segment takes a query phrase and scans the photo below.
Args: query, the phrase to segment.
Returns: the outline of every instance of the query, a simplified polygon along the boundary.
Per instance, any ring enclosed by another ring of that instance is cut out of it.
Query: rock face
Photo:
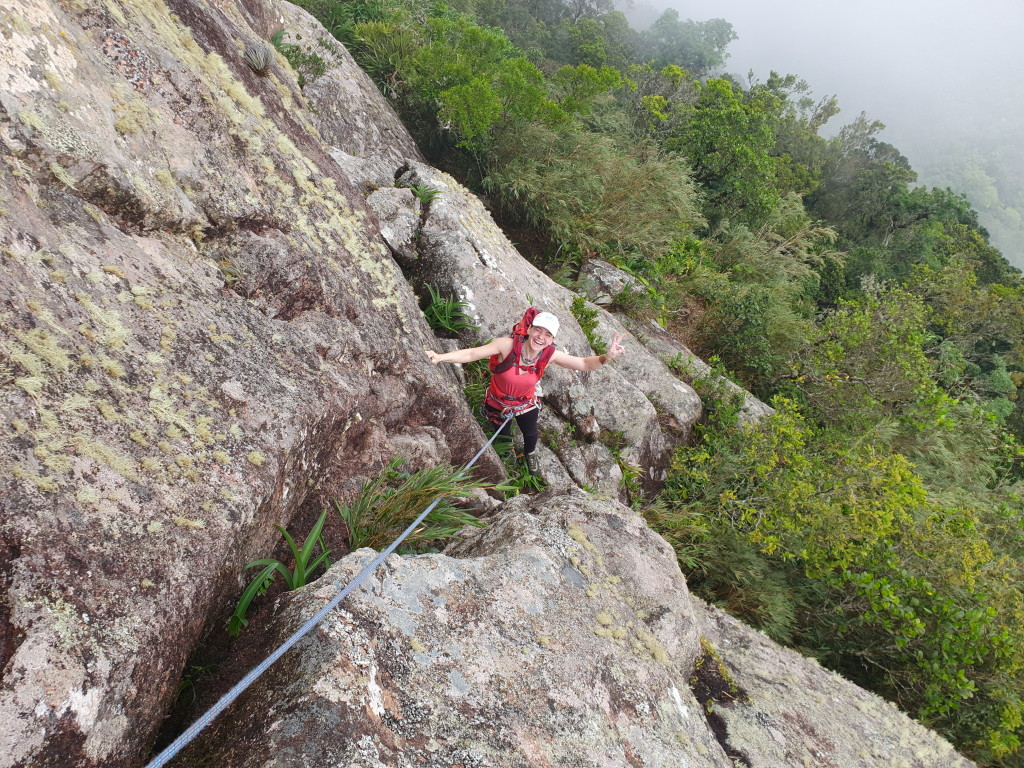
[[[344,608],[331,614],[289,660],[267,673],[268,680],[236,704],[182,760],[182,765],[479,765],[700,765],[729,766],[724,756],[706,761],[701,755],[721,752],[703,719],[685,683],[698,650],[698,629],[672,550],[631,511],[577,491],[518,498],[504,505],[489,527],[448,548],[449,554],[389,559]],[[373,555],[359,551],[314,585],[289,595],[273,625],[283,633],[308,618]],[[284,638],[275,633],[262,637],[271,648]],[[227,736],[241,729],[248,735],[243,743]]]
[[[822,768],[880,768],[887,765],[908,768],[969,768],[975,764],[956,753],[950,744],[899,712],[893,705],[820,667],[816,662],[780,648],[763,635],[720,611],[695,601],[699,618],[741,693],[732,702],[716,703],[714,709],[724,730],[727,747],[753,768],[762,768],[811,765]]]
[[[145,3],[62,6],[42,0],[16,0],[3,15],[4,52],[0,59],[0,325],[0,431],[0,584],[3,588],[0,616],[0,765],[137,765],[148,750],[189,652],[208,622],[237,591],[241,565],[267,553],[279,536],[273,526],[322,506],[376,471],[398,451],[391,437],[415,435],[451,460],[466,461],[484,439],[458,391],[420,352],[433,341],[412,293],[381,240],[372,213],[320,141],[290,67],[278,56],[266,77],[258,77],[241,58],[245,44],[262,42],[280,24],[278,10],[266,4]],[[484,469],[500,477],[493,456]]]
[[[466,461],[484,442],[454,370],[431,367],[422,350],[441,344],[424,323],[415,292],[427,281],[472,303],[483,334],[505,333],[531,298],[561,315],[563,349],[589,355],[586,338],[569,313],[571,295],[521,259],[478,201],[450,178],[427,166],[395,116],[342,48],[305,12],[277,0],[147,0],[143,3],[11,0],[0,17],[0,431],[0,766],[139,766],[149,753],[190,652],[206,633],[219,631],[240,590],[242,565],[273,550],[278,526],[304,519],[355,490],[397,454],[419,465]],[[462,540],[449,555],[390,560],[376,580],[254,689],[238,715],[230,712],[192,757],[219,765],[250,765],[321,752],[361,765],[406,765],[406,749],[437,765],[729,765],[685,687],[701,633],[724,644],[741,635],[692,605],[667,547],[622,506],[583,496],[573,483],[617,495],[615,470],[638,467],[654,486],[674,444],[685,439],[702,410],[697,396],[637,334],[627,338],[629,356],[586,377],[555,370],[549,388],[550,444],[542,458],[560,492],[510,502],[490,530]],[[282,29],[325,61],[327,71],[301,88],[289,64],[274,52],[263,75],[247,65],[244,52]],[[280,637],[368,557],[364,551],[341,562],[327,578],[283,602],[279,619],[249,641]],[[810,736],[777,726],[787,753],[805,759]],[[738,710],[728,726],[740,734],[776,710]],[[738,666],[772,663],[779,652],[764,644],[762,658],[735,651]],[[442,196],[423,204],[402,182],[435,186]],[[607,338],[620,321],[601,311],[597,332]],[[503,472],[490,452],[479,465],[494,480]],[[898,745],[879,752],[916,766]]]
[[[213,766],[237,765],[444,766],[644,766],[724,768],[742,760],[751,768],[802,768],[807,765],[852,768],[966,768],[970,765],[946,744],[884,702],[793,653],[782,652],[761,635],[689,597],[671,549],[629,509],[576,491],[551,491],[505,503],[486,530],[474,531],[439,555],[389,559],[363,586],[248,692],[172,765]],[[315,584],[281,598],[271,631],[252,638],[263,656],[322,607],[374,554],[364,550],[348,557]],[[690,687],[697,656],[699,668],[720,664],[738,685],[731,701],[715,702],[710,720]],[[716,648],[721,662],[704,654],[703,647]]]

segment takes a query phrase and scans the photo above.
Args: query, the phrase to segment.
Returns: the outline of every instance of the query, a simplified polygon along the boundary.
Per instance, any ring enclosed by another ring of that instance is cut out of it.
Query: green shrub
[[[341,520],[346,525],[349,548],[353,550],[363,547],[382,549],[387,546],[436,499],[441,500],[418,528],[407,537],[400,551],[415,551],[452,536],[466,526],[481,526],[485,524],[470,513],[455,506],[452,500],[471,497],[473,490],[487,486],[484,482],[474,479],[468,470],[441,466],[410,473],[399,470],[404,460],[397,459],[390,462],[377,476],[364,485],[359,494],[348,504],[336,503]]]
[[[776,414],[758,426],[735,427],[713,420],[703,427],[701,444],[678,449],[662,499],[645,512],[652,525],[674,544],[693,591],[719,604],[782,641],[793,644],[862,685],[889,697],[912,715],[954,740],[967,754],[987,765],[1012,765],[1000,762],[1019,752],[1021,734],[1019,681],[1024,673],[1024,595],[1018,575],[1021,565],[1018,550],[1005,544],[1005,536],[1019,524],[1019,516],[997,517],[967,509],[943,509],[930,500],[908,460],[865,437],[849,441],[811,426],[790,401],[776,399]]]
[[[296,74],[300,88],[314,81],[325,74],[327,66],[325,61],[319,54],[305,50],[297,44],[284,42],[284,38],[287,33],[286,29],[280,29],[272,35],[271,42],[287,61]],[[326,48],[325,43],[321,40],[316,43],[317,47]]]

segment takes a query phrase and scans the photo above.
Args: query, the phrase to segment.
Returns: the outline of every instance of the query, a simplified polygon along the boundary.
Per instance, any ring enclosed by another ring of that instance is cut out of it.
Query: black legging
[[[522,433],[524,444],[524,453],[532,453],[536,448],[538,440],[538,428],[539,408],[535,408],[527,412],[515,416],[515,421]],[[499,430],[496,441],[508,442],[512,441],[511,428],[510,422]],[[489,418],[493,423],[495,415],[500,423],[504,421],[499,410],[485,404],[484,408]]]

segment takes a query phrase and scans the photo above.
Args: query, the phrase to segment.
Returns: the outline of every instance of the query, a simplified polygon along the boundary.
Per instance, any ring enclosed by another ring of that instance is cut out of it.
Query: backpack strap
[[[552,343],[545,348],[538,359],[534,364],[538,373],[538,377],[542,376],[548,364],[552,358],[556,350],[554,343]]]
[[[503,373],[511,368],[520,359],[523,341],[523,337],[513,334],[513,346],[511,352],[500,362],[498,362],[498,354],[492,355],[489,361],[489,367],[492,373],[498,374]]]

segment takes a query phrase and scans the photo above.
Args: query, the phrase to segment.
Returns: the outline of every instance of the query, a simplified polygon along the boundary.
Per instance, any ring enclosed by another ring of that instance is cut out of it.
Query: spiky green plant
[[[408,187],[414,195],[424,206],[428,205],[441,195],[441,190],[427,185],[412,185]]]
[[[478,331],[479,327],[472,323],[470,316],[466,314],[467,302],[442,296],[432,285],[426,284],[430,297],[430,302],[424,311],[428,323],[435,332],[448,336],[453,337],[466,330]]]
[[[405,460],[395,459],[363,487],[355,499],[347,504],[335,503],[341,520],[348,529],[348,546],[353,550],[363,547],[381,549],[389,545],[434,499],[440,499],[438,505],[406,539],[403,546],[404,551],[415,551],[437,541],[452,537],[465,526],[484,526],[483,522],[467,511],[454,506],[455,499],[469,498],[474,490],[486,487],[487,483],[473,478],[469,470],[441,466],[409,473],[399,470]]]
[[[282,562],[273,558],[263,558],[249,563],[245,566],[246,570],[258,567],[262,569],[245,589],[228,623],[228,633],[235,637],[248,622],[245,615],[252,601],[260,594],[264,594],[279,573],[283,578],[288,591],[297,589],[305,585],[316,569],[322,565],[330,566],[330,551],[326,548],[322,535],[322,530],[329,512],[325,508],[300,548],[289,533],[282,526],[276,526],[290,548],[294,561],[294,568],[290,569]],[[313,558],[313,550],[319,544],[321,551],[317,557]]]

